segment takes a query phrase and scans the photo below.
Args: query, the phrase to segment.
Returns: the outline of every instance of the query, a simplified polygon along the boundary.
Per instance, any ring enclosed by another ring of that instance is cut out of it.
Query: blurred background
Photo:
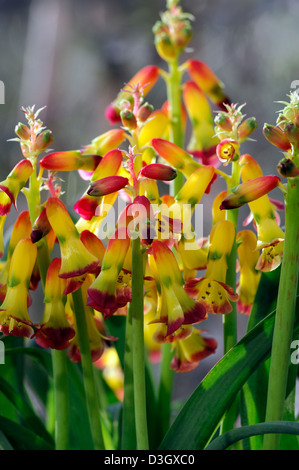
[[[19,161],[21,154],[17,143],[7,141],[15,136],[14,129],[18,121],[26,122],[20,107],[35,104],[37,108],[47,106],[40,116],[54,135],[53,150],[68,150],[80,148],[95,137],[111,128],[104,116],[105,107],[114,99],[118,91],[139,69],[148,64],[156,64],[165,67],[155,50],[152,28],[166,6],[165,0],[30,0],[0,0],[0,38],[1,50],[0,79],[5,85],[5,103],[0,105],[0,180],[4,179],[13,166]],[[181,5],[185,11],[193,14],[195,18],[193,25],[194,36],[190,44],[193,51],[183,54],[182,60],[192,57],[206,62],[225,84],[227,94],[233,102],[246,105],[244,112],[248,116],[256,116],[259,126],[253,137],[257,141],[246,143],[242,150],[250,153],[259,161],[265,173],[273,173],[281,156],[279,151],[268,143],[262,135],[262,126],[266,122],[274,125],[280,105],[276,101],[285,100],[293,82],[299,80],[298,37],[299,2],[295,0],[182,0]],[[196,372],[176,377],[175,395],[182,398],[193,389],[222,352],[221,316],[212,319],[207,327],[210,335],[217,339],[219,346],[217,354],[204,360]],[[162,79],[147,98],[157,108],[166,98],[164,84]],[[81,181],[68,181],[66,176],[65,188],[69,188],[74,197],[80,197]],[[204,211],[205,222],[204,235],[210,232],[209,213]],[[240,317],[240,336],[246,330],[247,318]],[[218,182],[213,189],[216,193],[219,189]],[[207,202],[211,204],[212,192]]]

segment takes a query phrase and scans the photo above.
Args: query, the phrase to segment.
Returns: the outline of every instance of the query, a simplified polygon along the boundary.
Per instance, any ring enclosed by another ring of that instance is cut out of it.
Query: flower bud
[[[29,127],[24,124],[20,122],[16,125],[15,130],[15,132],[18,137],[23,140],[29,140],[31,135],[31,133]]]
[[[128,178],[117,176],[108,176],[95,181],[92,183],[86,193],[90,196],[100,197],[108,194],[116,192],[125,187],[128,183]]]
[[[199,163],[193,160],[190,154],[180,147],[164,139],[158,138],[154,138],[151,143],[156,152],[163,158],[172,166],[181,171],[187,178],[196,170],[200,167]]]
[[[121,121],[124,127],[129,129],[132,130],[136,129],[137,125],[137,121],[135,116],[133,112],[132,111],[128,109],[125,109],[120,111],[120,115]]]
[[[147,178],[164,181],[170,181],[176,178],[177,174],[175,170],[171,167],[166,165],[157,163],[153,163],[145,166],[142,169],[139,173],[139,175],[144,177]]]
[[[214,123],[215,121],[215,124],[219,129],[221,131],[231,132],[232,130],[232,123],[227,114],[228,113],[220,112],[219,112],[215,118]]]
[[[137,117],[140,122],[144,122],[149,118],[153,111],[153,106],[148,103],[144,103],[139,109],[137,115]]]
[[[298,146],[299,142],[299,130],[297,126],[292,122],[290,121],[285,121],[283,127],[284,132],[287,137],[289,141],[292,145]]]
[[[299,169],[294,163],[291,159],[287,159],[285,158],[280,161],[277,167],[277,169],[279,173],[282,177],[295,177],[299,175]]]
[[[266,139],[272,144],[284,151],[290,150],[291,148],[291,144],[286,134],[279,128],[268,124],[264,124],[263,133]]]
[[[53,141],[53,136],[52,131],[51,131],[47,129],[40,134],[38,136],[36,140],[35,147],[36,150],[42,151],[46,149]]]
[[[245,140],[256,130],[257,126],[257,122],[255,117],[250,117],[241,123],[238,128],[238,136],[240,141],[244,141]]]

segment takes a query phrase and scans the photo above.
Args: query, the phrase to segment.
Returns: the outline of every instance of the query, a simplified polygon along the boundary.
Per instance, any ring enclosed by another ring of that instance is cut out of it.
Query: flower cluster
[[[213,339],[205,337],[199,325],[211,314],[230,314],[235,304],[240,313],[249,314],[257,291],[261,272],[273,270],[280,264],[283,251],[284,237],[277,212],[279,204],[268,197],[270,191],[282,185],[278,176],[264,176],[258,163],[251,155],[241,153],[241,144],[249,138],[257,126],[255,118],[244,119],[241,106],[230,103],[221,81],[205,63],[192,58],[178,68],[178,75],[188,72],[188,79],[182,86],[181,116],[182,132],[191,124],[191,138],[184,148],[171,140],[172,110],[168,99],[157,111],[144,99],[160,79],[170,80],[167,73],[156,65],[148,65],[135,74],[106,109],[106,117],[112,125],[118,126],[98,136],[81,149],[48,152],[38,160],[52,142],[52,133],[44,128],[33,107],[24,110],[29,125],[18,124],[16,131],[23,158],[0,185],[0,218],[2,234],[6,217],[21,190],[27,198],[29,210],[21,213],[15,224],[0,275],[1,302],[0,327],[3,334],[34,338],[40,347],[68,350],[70,360],[81,361],[73,293],[81,289],[92,357],[96,362],[114,339],[106,331],[105,320],[115,315],[127,315],[128,306],[132,301],[132,240],[139,236],[144,260],[143,292],[145,340],[151,351],[158,351],[162,343],[171,343],[175,353],[170,367],[179,372],[191,371],[202,359],[215,351],[218,343]],[[189,20],[175,2],[154,28],[156,48],[161,57],[169,62],[176,60],[191,38]],[[279,118],[278,127],[264,126],[265,137],[288,154],[279,165],[280,176],[298,175],[298,104],[290,103]],[[209,236],[199,240],[192,224],[194,210],[219,176],[228,186],[215,199],[212,205],[212,224]],[[74,217],[64,203],[59,172],[76,171],[87,184],[86,192],[73,205]],[[30,291],[35,289],[41,278],[44,286],[44,311],[40,322],[32,323],[27,310],[30,305]],[[247,203],[251,213],[243,225],[253,222],[253,228],[238,232],[228,213]],[[108,214],[120,199],[125,204],[105,240],[99,236]],[[230,254],[237,246],[239,281],[237,286],[228,285],[227,278]],[[178,193],[172,195],[166,191],[179,174],[184,178]],[[219,168],[232,165],[233,171],[230,176]],[[49,195],[43,202],[40,197],[41,189],[46,189]],[[214,120],[212,108],[215,104],[219,111]],[[5,253],[2,235],[1,253]]]

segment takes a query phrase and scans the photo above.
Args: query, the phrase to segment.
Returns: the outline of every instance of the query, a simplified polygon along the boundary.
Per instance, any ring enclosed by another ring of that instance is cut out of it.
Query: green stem
[[[85,315],[85,308],[82,296],[81,289],[79,289],[72,294],[73,298],[74,309],[77,327],[79,339],[80,350],[86,400],[90,426],[95,450],[105,450],[104,441],[102,431],[98,397],[95,384],[95,380],[90,348],[87,326]]]
[[[223,324],[224,346],[224,354],[232,347],[236,344],[237,340],[237,318],[236,305],[234,302],[232,305],[233,309],[231,313],[223,315]],[[228,266],[226,279],[226,283],[230,286],[235,290],[236,288],[236,272],[237,252],[236,235],[235,237],[232,248],[228,261]],[[232,173],[230,183],[227,188],[229,193],[231,189],[239,184],[240,178],[240,173],[239,162],[232,162]],[[238,209],[234,209],[226,211],[226,220],[230,221],[234,226],[237,233],[238,215]]]
[[[134,394],[133,361],[133,350],[132,346],[133,342],[132,321],[132,305],[131,302],[128,306],[128,310],[126,324],[125,342],[124,361],[124,395],[123,404],[122,427],[121,450],[132,450],[136,448],[135,412],[134,409]]]
[[[268,388],[266,415],[266,421],[282,420],[283,415],[284,406],[290,361],[290,347],[293,336],[293,328],[295,316],[295,306],[297,291],[299,260],[299,178],[288,178],[285,211],[285,235],[284,250],[278,294],[275,324],[273,338]],[[273,450],[278,449],[279,443],[279,435],[266,435],[264,439],[264,450]]]
[[[57,450],[67,450],[69,439],[69,400],[67,374],[67,359],[64,351],[58,351],[53,349],[51,353],[53,370],[55,405],[55,444]],[[33,224],[39,214],[40,202],[40,182],[37,177],[37,159],[34,155],[31,159],[33,170],[29,180],[29,188],[26,194],[31,223]],[[37,261],[43,288],[45,288],[46,279],[48,268],[51,262],[46,239],[44,238],[37,243]]]
[[[69,441],[69,407],[67,379],[67,359],[65,351],[52,350],[52,357],[53,371],[55,395],[55,440],[56,450],[67,450]]]
[[[137,450],[146,450],[149,448],[148,441],[147,414],[146,413],[146,394],[145,371],[145,359],[144,336],[144,314],[143,291],[143,278],[144,272],[143,259],[143,255],[141,251],[140,238],[138,237],[132,240],[132,302],[131,306],[132,310],[132,338],[133,360],[134,399],[135,407],[135,418],[137,445]]]
[[[182,73],[179,68],[177,59],[175,59],[168,63],[169,71],[167,82],[167,97],[169,105],[170,115],[170,131],[169,140],[176,145],[183,148],[184,144],[184,137],[182,125],[181,95],[181,81]],[[175,196],[181,188],[184,182],[184,178],[182,173],[178,171],[177,176],[174,181],[172,189]]]
[[[172,350],[170,344],[163,344],[162,350],[161,371],[161,377],[159,385],[158,396],[158,404],[160,428],[159,430],[161,442],[168,430],[170,423],[170,417],[171,413],[170,404],[172,399],[173,377],[173,371],[170,367],[170,363],[173,356]]]

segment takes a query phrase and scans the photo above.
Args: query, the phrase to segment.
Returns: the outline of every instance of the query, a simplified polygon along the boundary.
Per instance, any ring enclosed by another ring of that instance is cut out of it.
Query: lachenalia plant
[[[280,114],[276,126],[264,125],[264,136],[284,153],[276,175],[264,175],[258,160],[242,150],[244,142],[249,143],[257,126],[256,118],[243,115],[244,106],[233,103],[226,95],[223,84],[209,66],[196,58],[182,61],[181,57],[192,38],[191,15],[184,13],[178,1],[172,0],[153,29],[156,49],[165,66],[146,65],[129,80],[105,110],[105,115],[112,128],[77,149],[60,151],[48,148],[56,142],[39,117],[41,110],[26,106],[23,110],[27,123],[18,123],[15,130],[21,153],[21,160],[0,184],[1,267],[0,280],[1,307],[0,322],[1,339],[24,337],[24,352],[51,352],[55,426],[44,424],[45,441],[36,440],[36,447],[72,449],[70,430],[72,421],[71,400],[73,389],[68,386],[71,364],[81,379],[91,449],[140,450],[174,448],[207,448],[209,442],[215,445],[217,433],[225,440],[241,412],[238,394],[258,364],[263,362],[269,351],[260,342],[257,354],[252,345],[258,336],[254,329],[244,340],[249,349],[241,355],[237,335],[239,313],[250,318],[259,303],[262,280],[269,274],[281,269],[269,377],[268,395],[265,399],[265,448],[278,448],[277,431],[286,432],[282,426],[271,428],[271,422],[282,423],[287,386],[295,387],[295,377],[289,375],[290,349],[297,328],[295,319],[298,267],[299,142],[298,97],[294,92]],[[220,362],[201,383],[173,423],[173,374],[190,373],[218,348],[217,341],[205,333],[205,322],[212,314],[223,317],[224,365]],[[70,207],[64,196],[68,189],[61,176],[72,172],[86,183],[86,190]],[[197,237],[196,210],[204,198],[210,205],[211,220],[207,236]],[[18,213],[9,238],[5,237],[6,218],[16,207],[19,192],[25,194],[27,208]],[[156,110],[145,98],[155,91],[159,80],[165,83],[165,101]],[[35,319],[29,313],[34,292],[39,287],[43,290],[43,307]],[[205,391],[203,405],[191,408],[193,400]],[[249,211],[247,218],[240,222],[239,208],[246,205]],[[269,192],[279,189],[284,201],[269,198]],[[235,388],[221,388],[222,372]],[[203,425],[205,413],[199,415],[205,405],[213,417]],[[0,417],[4,437],[9,437],[9,426]],[[234,375],[236,361],[240,361],[241,378]],[[224,184],[218,193],[213,195],[216,180]],[[285,230],[281,225],[279,211],[285,211]],[[159,362],[158,379],[153,378],[153,366]],[[116,405],[122,409],[115,427]],[[215,405],[215,396],[223,398]],[[253,371],[247,371],[246,364],[250,364]]]

